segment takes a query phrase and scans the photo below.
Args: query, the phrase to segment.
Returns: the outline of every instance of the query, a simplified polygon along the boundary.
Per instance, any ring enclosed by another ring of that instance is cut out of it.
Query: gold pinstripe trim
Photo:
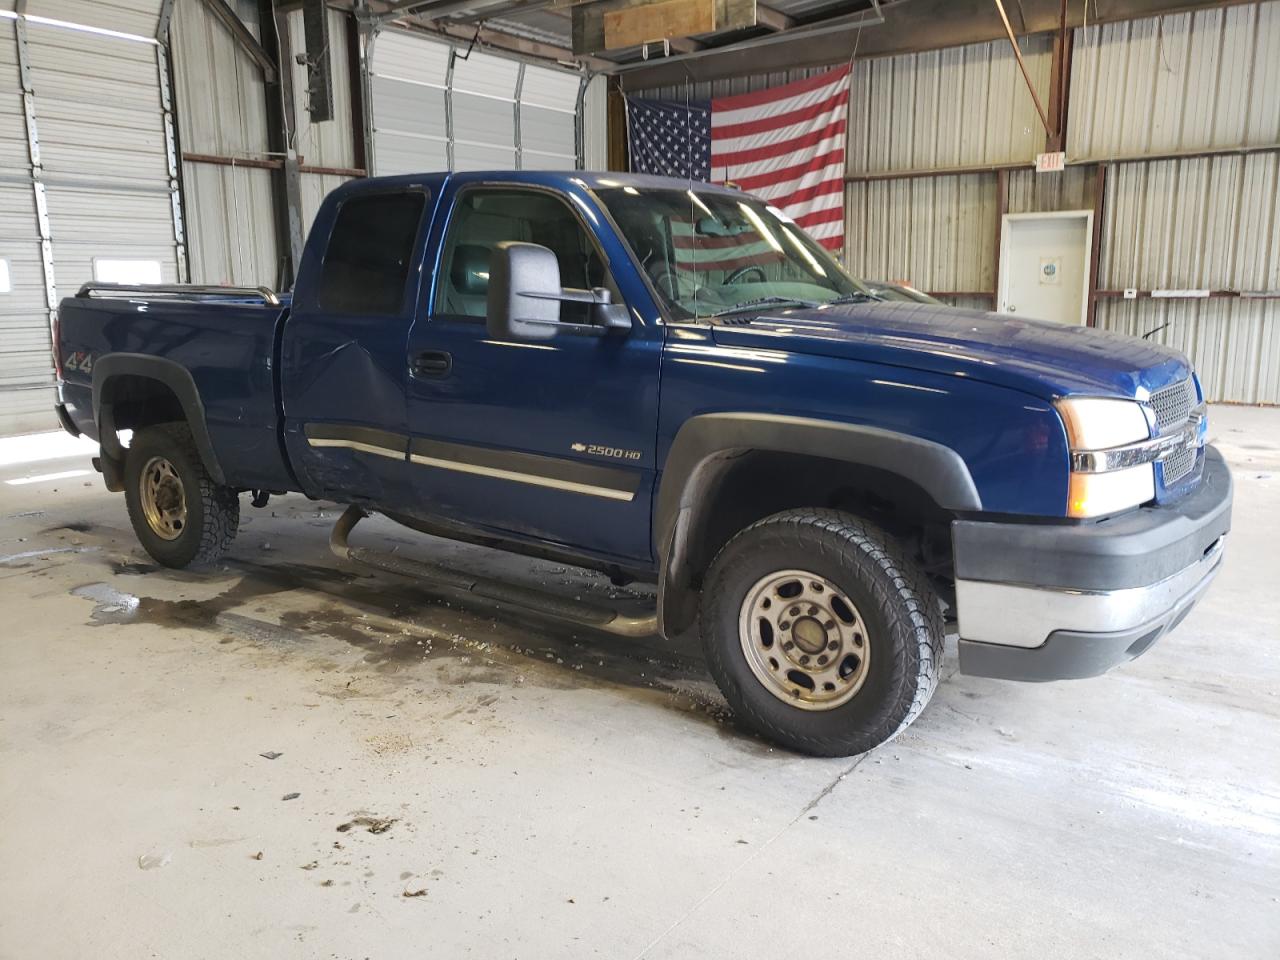
[[[403,461],[405,457],[405,451],[352,440],[332,438],[308,438],[308,443],[312,448],[346,448]]]
[[[635,492],[564,480],[541,475],[520,472],[415,454],[410,454],[410,460],[414,463],[465,473],[504,479],[527,484],[629,502],[634,499]]]

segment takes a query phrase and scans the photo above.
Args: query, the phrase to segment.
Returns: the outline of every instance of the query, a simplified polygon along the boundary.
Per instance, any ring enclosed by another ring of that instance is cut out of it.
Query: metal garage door
[[[19,77],[15,22],[10,19],[0,19],[0,89],[6,92],[0,99],[0,435],[51,424],[51,367],[49,353],[49,308],[46,297],[40,246]]]
[[[373,165],[378,174],[446,170],[510,169],[514,168],[573,169],[582,167],[579,125],[580,75],[475,51],[464,57],[465,48],[400,31],[388,30],[378,35],[372,46],[371,102],[373,122]]]
[[[171,169],[160,80],[161,48],[153,41],[161,0],[114,0],[98,4],[79,0],[55,0],[30,6],[24,23],[6,15],[0,37],[0,90],[11,91],[0,107],[0,156],[3,160],[0,190],[0,257],[8,260],[12,292],[0,294],[0,435],[54,427],[47,291],[55,298],[73,293],[84,281],[95,279],[184,280],[184,256],[175,231],[176,172]],[[44,187],[51,258],[47,264],[40,248],[41,222],[37,214],[32,157],[27,148],[28,125],[34,128],[38,151],[35,177]],[[23,116],[24,88],[31,108]],[[25,58],[25,84],[20,60]]]

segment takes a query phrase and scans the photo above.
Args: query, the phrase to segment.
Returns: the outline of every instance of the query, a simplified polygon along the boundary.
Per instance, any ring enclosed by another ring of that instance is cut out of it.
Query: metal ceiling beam
[[[577,57],[570,49],[501,32],[488,27],[453,26],[447,23],[417,23],[412,17],[404,18],[404,24],[419,31],[466,43],[475,38],[480,46],[493,48],[536,60],[553,61],[568,64],[581,64],[590,70],[602,72],[614,64],[592,57]]]
[[[795,19],[773,8],[757,3],[756,8],[756,19],[757,25],[775,32],[779,32],[791,29],[795,26]]]
[[[990,0],[900,0],[879,4],[887,23],[876,30],[859,30],[857,23],[816,35],[802,26],[774,36],[787,40],[764,48],[734,45],[701,51],[691,57],[673,57],[622,68],[628,90],[785,70],[800,67],[829,65],[847,61],[856,49],[860,59],[960,46],[1005,38],[1004,28]],[[1107,4],[1089,5],[1088,24],[1117,22],[1205,8],[1206,4],[1177,0],[1109,0]],[[1025,27],[1016,31],[1019,36],[1056,32],[1060,29],[1060,0],[1018,0]],[[1068,4],[1067,29],[1081,26],[1083,10],[1079,3]],[[1213,6],[1238,5],[1251,0],[1222,0]]]
[[[669,37],[667,41],[671,49],[676,51],[681,54],[693,53],[704,48],[705,44],[690,37]]]
[[[205,7],[225,25],[239,45],[243,48],[258,65],[268,83],[274,83],[276,79],[276,69],[271,59],[266,52],[236,13],[226,4],[225,0],[201,0]]]
[[[444,18],[460,13],[476,10],[481,4],[480,0],[399,0],[390,4],[388,8],[375,16],[375,22],[383,22],[412,14],[424,20],[430,21]]]

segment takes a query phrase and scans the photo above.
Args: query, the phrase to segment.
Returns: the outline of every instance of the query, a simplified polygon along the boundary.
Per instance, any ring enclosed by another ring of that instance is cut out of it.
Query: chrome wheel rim
[[[821,711],[837,708],[855,697],[865,681],[870,659],[870,641],[863,618],[845,593],[828,579],[807,571],[792,569],[772,573],[759,579],[747,592],[741,607],[739,625],[740,641],[748,666],[767,691],[782,701],[804,710]]]
[[[187,523],[187,509],[184,488],[180,477],[172,463],[165,458],[156,456],[150,459],[141,471],[140,500],[143,514],[150,530],[162,539],[175,540],[185,531]]]

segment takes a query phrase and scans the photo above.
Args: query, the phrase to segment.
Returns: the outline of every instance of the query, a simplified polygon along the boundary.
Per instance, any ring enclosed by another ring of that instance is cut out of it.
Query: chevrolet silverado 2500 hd
[[[1221,456],[1207,445],[1204,396],[1186,357],[1164,346],[1090,329],[874,297],[778,209],[732,189],[639,175],[527,172],[407,175],[350,182],[329,195],[316,216],[291,297],[257,289],[90,284],[61,304],[56,342],[62,424],[101,443],[97,463],[110,490],[123,491],[136,535],[153,558],[174,568],[214,559],[237,533],[240,494],[294,491],[351,505],[332,534],[339,555],[622,635],[681,634],[697,624],[711,672],[742,722],[789,748],[830,756],[864,751],[899,733],[924,708],[938,680],[946,618],[956,620],[962,671],[1025,681],[1093,676],[1142,653],[1186,615],[1218,569],[1230,517],[1231,481]],[[372,510],[419,530],[657,583],[657,610],[628,614],[350,545],[351,527]]]

